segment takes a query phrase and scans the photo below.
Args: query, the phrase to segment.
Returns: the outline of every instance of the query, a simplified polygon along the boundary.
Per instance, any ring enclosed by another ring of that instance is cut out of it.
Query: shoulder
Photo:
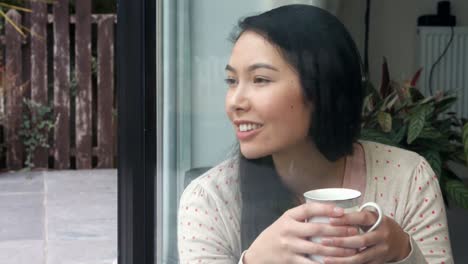
[[[417,153],[412,151],[396,147],[375,142],[367,141],[360,141],[364,149],[366,156],[366,161],[370,163],[369,167],[376,169],[390,170],[411,172],[415,170],[418,166],[425,162],[424,158]]]
[[[361,142],[365,151],[367,175],[370,184],[376,184],[384,189],[390,189],[390,186],[400,189],[411,188],[413,184],[417,184],[410,179],[426,179],[433,178],[434,174],[428,162],[418,153],[400,148],[379,143],[372,142],[366,141],[368,142]]]
[[[204,173],[192,181],[185,189],[181,198],[181,203],[187,200],[191,200],[195,197],[200,197],[205,200],[208,199],[213,199],[217,203],[222,203],[227,204],[231,201],[239,199],[239,194],[238,163],[237,159],[233,158],[224,161]]]
[[[207,171],[197,178],[192,181],[189,185],[198,185],[206,189],[214,192],[225,191],[231,191],[234,189],[235,183],[238,183],[238,163],[236,159],[229,159],[224,161]]]

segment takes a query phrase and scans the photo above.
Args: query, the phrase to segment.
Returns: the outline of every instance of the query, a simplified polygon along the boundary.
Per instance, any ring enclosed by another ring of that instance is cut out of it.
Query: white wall
[[[369,56],[369,64],[371,80],[375,85],[380,85],[382,57],[386,56],[388,60],[390,70],[391,78],[397,80],[405,80],[410,78],[418,68],[416,63],[417,51],[417,37],[416,33],[417,19],[420,15],[427,14],[436,14],[438,0],[372,0],[370,23]],[[339,12],[339,16],[343,22],[351,32],[360,49],[363,57],[364,37],[364,32],[365,0],[350,0],[342,2]],[[457,26],[468,26],[468,0],[452,0],[452,12],[457,18]]]

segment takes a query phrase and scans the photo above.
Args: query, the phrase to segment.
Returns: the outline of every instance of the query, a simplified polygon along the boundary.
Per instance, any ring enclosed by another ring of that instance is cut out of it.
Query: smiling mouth
[[[247,132],[255,130],[261,127],[262,127],[262,125],[256,124],[242,124],[238,126],[238,131],[241,132]]]

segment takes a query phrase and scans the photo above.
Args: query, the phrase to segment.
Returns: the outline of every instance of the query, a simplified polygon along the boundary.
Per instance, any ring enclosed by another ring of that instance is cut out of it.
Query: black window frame
[[[157,145],[156,134],[156,22],[157,0],[117,0],[117,11],[118,15],[116,52],[118,116],[118,257],[118,264],[154,264],[156,253],[155,243],[156,231],[155,224],[156,200],[156,149]]]

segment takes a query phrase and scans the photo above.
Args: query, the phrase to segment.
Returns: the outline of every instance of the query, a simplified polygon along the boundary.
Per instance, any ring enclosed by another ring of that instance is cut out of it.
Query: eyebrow
[[[247,70],[250,72],[260,68],[264,68],[269,69],[275,71],[279,71],[278,69],[268,64],[262,63],[257,63],[250,66],[249,66]],[[227,64],[225,68],[225,70],[234,72],[235,74],[236,72],[236,71],[233,67],[228,64]]]

